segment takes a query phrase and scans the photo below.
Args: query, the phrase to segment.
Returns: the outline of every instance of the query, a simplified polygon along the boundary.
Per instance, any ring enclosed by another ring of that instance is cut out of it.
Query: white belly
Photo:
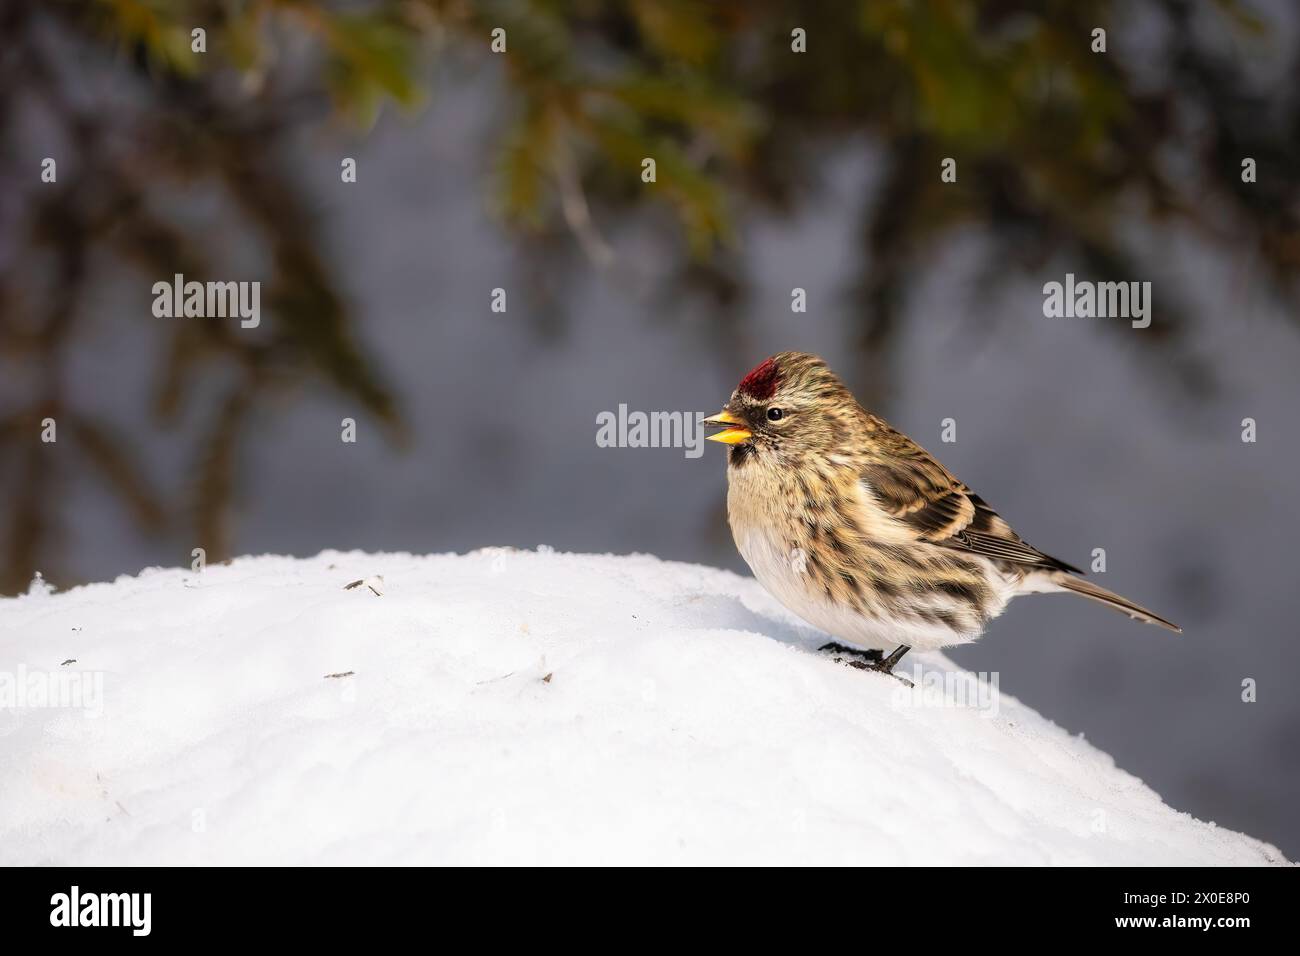
[[[866,649],[891,650],[901,643],[925,651],[969,642],[978,638],[980,632],[960,633],[941,625],[903,619],[883,619],[864,614],[851,606],[830,601],[823,592],[813,587],[802,569],[799,555],[788,553],[784,545],[768,534],[759,530],[735,535],[737,547],[759,582],[783,605],[804,620],[841,642]],[[1009,589],[997,610],[1001,610],[1010,596]]]

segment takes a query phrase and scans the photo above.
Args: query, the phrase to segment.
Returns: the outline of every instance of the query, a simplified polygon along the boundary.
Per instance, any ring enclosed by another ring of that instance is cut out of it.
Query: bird
[[[705,425],[724,429],[707,438],[727,445],[727,514],[736,547],[760,584],[790,611],[835,639],[818,649],[853,655],[852,666],[890,674],[909,649],[933,650],[975,641],[1015,596],[1038,593],[1073,593],[1179,634],[1181,627],[1136,603],[1086,579],[1082,570],[1040,551],[1022,539],[994,509],[912,439],[862,407],[824,360],[809,353],[789,351],[770,356],[746,374],[720,412],[703,420]]]

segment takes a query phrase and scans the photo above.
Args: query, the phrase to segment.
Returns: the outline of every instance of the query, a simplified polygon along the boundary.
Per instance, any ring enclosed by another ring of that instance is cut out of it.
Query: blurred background
[[[596,415],[619,408],[715,412],[747,369],[777,349],[821,352],[866,403],[934,452],[1040,548],[1083,567],[1104,547],[1105,584],[1184,624],[1179,640],[1080,601],[1043,597],[1018,601],[981,642],[953,655],[968,667],[1001,672],[1001,687],[1108,752],[1176,807],[1300,852],[1300,707],[1294,559],[1300,219],[1300,57],[1295,6],[1278,2],[700,2],[669,0],[298,2],[291,0],[0,0],[0,594],[22,593],[38,570],[59,588],[192,559],[342,549],[446,551],[497,545],[653,554],[744,570],[726,531],[722,450],[597,448]],[[152,286],[173,277],[262,281],[262,321],[154,318]],[[1042,284],[1078,278],[1153,283],[1154,322],[1044,318]],[[357,443],[339,441],[342,418],[358,420]],[[641,182],[642,158],[656,158],[657,182]],[[940,181],[943,158],[957,159],[957,182]],[[44,418],[57,420],[57,443],[40,442]],[[807,312],[791,312],[793,288],[807,290]],[[492,312],[492,289],[506,289],[507,311]],[[341,181],[343,159],[356,159],[356,183]],[[57,160],[57,181],[41,181],[44,158]],[[956,442],[940,441],[943,419],[956,420]],[[1242,442],[1244,418],[1257,422],[1257,442]]]

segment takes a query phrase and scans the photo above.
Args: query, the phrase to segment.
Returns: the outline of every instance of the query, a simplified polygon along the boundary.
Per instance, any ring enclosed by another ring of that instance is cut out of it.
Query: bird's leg
[[[910,649],[910,645],[900,644],[889,656],[881,661],[879,667],[881,671],[892,674],[893,669]]]
[[[889,656],[870,663],[859,661],[848,661],[849,666],[859,669],[876,671],[893,677],[909,687],[914,687],[913,682],[902,676],[893,673],[893,669],[910,649],[909,645],[899,645]]]
[[[862,658],[868,662],[877,663],[883,659],[883,651],[876,649],[860,649],[851,647],[832,641],[818,648],[819,651],[830,651],[837,654],[845,654]]]

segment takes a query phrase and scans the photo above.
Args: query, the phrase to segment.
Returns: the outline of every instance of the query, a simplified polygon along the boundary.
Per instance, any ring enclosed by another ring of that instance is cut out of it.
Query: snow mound
[[[160,570],[52,595],[43,588],[0,602],[0,863],[14,864],[553,863],[914,864],[1257,864],[1286,862],[1277,848],[1175,811],[1107,756],[937,655],[922,655],[918,687],[850,668],[815,650],[826,638],[785,613],[754,581],[718,570],[638,556],[566,555],[489,548],[460,557],[326,552],[312,559],[246,558],[202,571]]]

